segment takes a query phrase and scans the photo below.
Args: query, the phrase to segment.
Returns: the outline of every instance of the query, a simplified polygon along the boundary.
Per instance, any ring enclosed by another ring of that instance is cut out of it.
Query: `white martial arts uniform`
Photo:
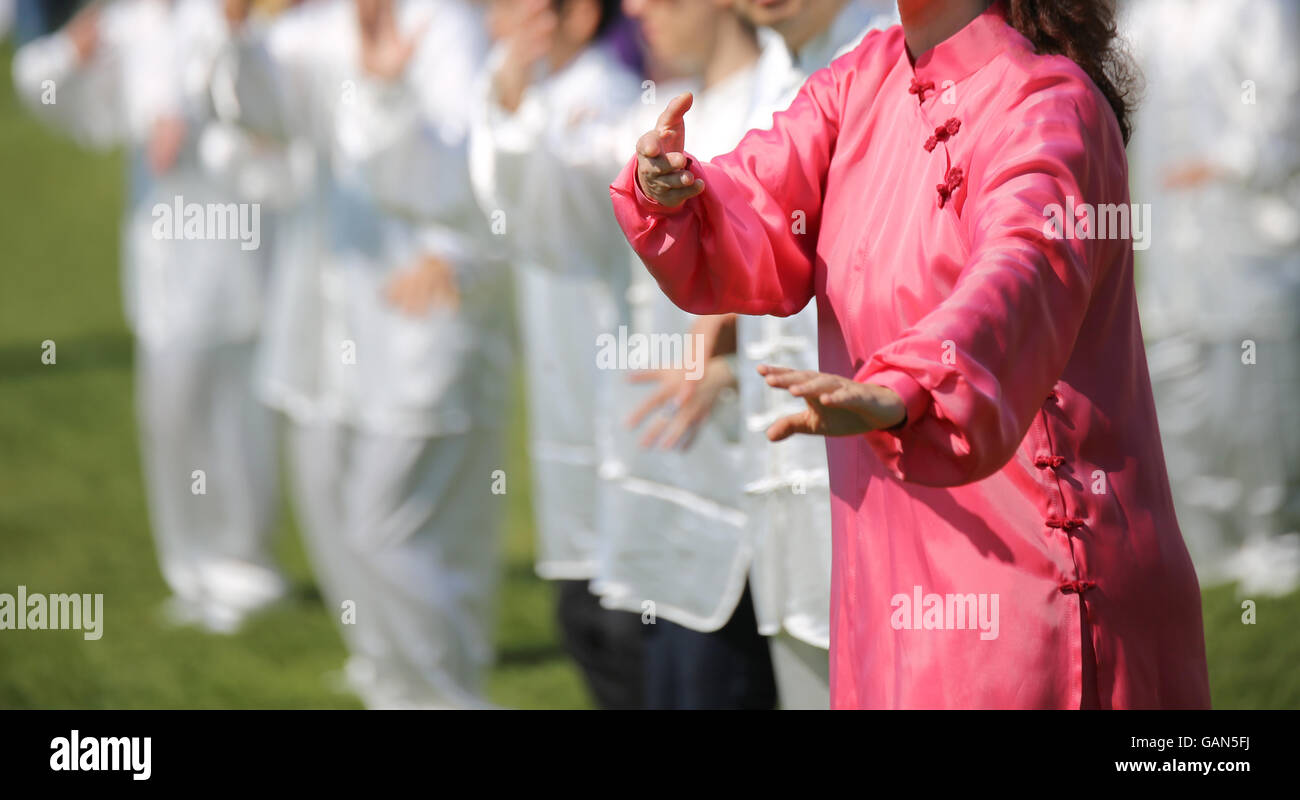
[[[829,483],[825,443],[821,437],[797,436],[773,444],[764,433],[776,420],[805,409],[804,401],[768,386],[755,368],[763,363],[803,370],[818,370],[818,328],[816,303],[789,317],[738,316],[737,331],[745,497],[744,507],[755,546],[750,585],[760,632],[769,636],[782,708],[829,708],[829,633],[831,538]],[[891,3],[849,0],[827,29],[793,55],[793,68],[767,79],[779,101],[759,111],[751,126],[767,127],[774,112],[787,107],[806,77],[857,45],[869,30],[891,26],[899,21]]]
[[[1150,211],[1149,248],[1138,252],[1139,298],[1158,415],[1178,518],[1203,584],[1237,581],[1241,592],[1286,594],[1300,585],[1300,431],[1293,405],[1300,390],[1300,145],[1300,7],[1290,0],[1142,0],[1131,5],[1124,26],[1146,78],[1130,148],[1134,202]],[[1217,176],[1190,188],[1171,188],[1164,183],[1171,170],[1198,163],[1210,166]]]
[[[276,467],[270,415],[252,398],[252,354],[260,316],[266,249],[244,249],[269,231],[269,224],[247,240],[206,229],[204,239],[172,239],[187,234],[177,218],[173,232],[157,227],[156,203],[171,211],[178,203],[210,205],[243,202],[201,170],[196,148],[204,121],[186,101],[178,75],[196,64],[196,54],[185,50],[186,30],[168,3],[157,0],[124,0],[101,11],[98,46],[89,63],[79,66],[72,42],[61,32],[30,42],[15,55],[13,71],[19,94],[37,114],[91,147],[127,146],[129,166],[127,210],[122,232],[123,283],[128,322],[137,340],[137,404],[148,500],[162,573],[174,594],[173,611],[221,632],[235,629],[245,614],[278,598],[286,587],[270,556],[268,539],[276,508]],[[162,175],[154,174],[145,157],[153,123],[164,116],[184,118],[186,137],[175,164]]]
[[[753,553],[753,539],[740,506],[737,476],[742,473],[738,412],[733,393],[724,393],[687,450],[645,449],[638,442],[644,431],[630,431],[620,424],[613,429],[613,445],[601,473],[615,485],[603,514],[605,531],[598,574],[592,585],[606,606],[648,613],[700,632],[716,631],[731,618],[745,589]],[[731,150],[748,129],[756,109],[774,106],[774,74],[789,70],[789,59],[779,42],[767,40],[756,63],[697,93],[688,118],[691,154],[706,159]],[[630,293],[631,335],[685,335],[696,320],[666,298],[640,263],[635,262]],[[614,406],[624,418],[656,387],[628,382],[626,373],[615,383]],[[661,102],[675,94],[660,90]],[[654,125],[652,116],[641,132]]]
[[[505,497],[493,494],[494,471],[501,468],[501,432],[512,357],[504,264],[486,255],[486,224],[473,200],[466,166],[470,95],[486,47],[480,14],[456,0],[413,0],[398,5],[398,26],[408,33],[427,24],[405,77],[389,85],[367,77],[360,65],[356,8],[350,0],[321,0],[287,12],[265,30],[249,30],[238,43],[230,77],[238,118],[249,128],[309,139],[319,153],[312,208],[319,216],[304,238],[304,253],[276,285],[264,367],[266,397],[288,415],[297,504],[320,584],[352,655],[346,676],[369,707],[468,707],[482,704],[482,680],[492,657],[492,615],[497,584],[499,514]],[[388,304],[384,291],[394,274],[411,266],[424,253],[451,263],[462,295],[458,311],[437,305],[422,317],[411,317]]]
[[[567,65],[526,89],[515,112],[503,110],[491,90],[492,68],[485,73],[470,147],[471,171],[481,207],[502,229],[515,270],[516,301],[527,382],[530,456],[533,470],[533,505],[537,534],[537,573],[547,579],[589,579],[594,576],[599,533],[596,522],[599,490],[597,432],[608,429],[613,409],[608,392],[618,373],[597,368],[597,339],[626,323],[627,245],[613,217],[606,188],[616,174],[603,150],[604,141],[594,141],[608,126],[617,125],[641,94],[640,80],[602,44],[587,47]],[[492,60],[494,66],[504,54],[499,50]]]

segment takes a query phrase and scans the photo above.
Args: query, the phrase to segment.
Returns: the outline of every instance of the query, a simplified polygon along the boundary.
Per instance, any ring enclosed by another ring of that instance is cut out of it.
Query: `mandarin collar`
[[[996,0],[991,6],[960,30],[921,55],[914,64],[904,43],[904,55],[918,82],[933,81],[935,86],[942,86],[945,80],[960,81],[982,68],[1007,48],[1015,32],[1008,24],[1003,0]]]

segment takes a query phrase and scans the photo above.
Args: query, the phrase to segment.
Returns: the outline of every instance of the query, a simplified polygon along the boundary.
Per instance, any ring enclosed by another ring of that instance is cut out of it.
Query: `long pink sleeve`
[[[840,94],[834,65],[813,75],[787,110],[776,115],[771,129],[750,132],[732,152],[705,163],[694,159],[692,169],[705,181],[706,192],[671,210],[654,202],[639,190],[633,157],[610,187],[616,217],[629,241],[668,297],[687,312],[702,314],[729,312],[786,316],[801,310],[814,295],[814,262],[826,175],[837,135]],[[689,112],[686,117],[688,143],[691,123]]]
[[[1126,241],[1068,238],[1047,233],[1048,209],[1054,203],[1064,208],[1067,225],[1074,222],[1073,208],[1082,204],[1128,203],[1121,137],[1101,98],[1085,82],[1060,80],[1060,86],[1024,86],[1021,109],[998,135],[985,163],[972,162],[964,218],[971,250],[951,295],[895,340],[871,355],[854,379],[886,386],[898,392],[908,407],[908,422],[901,430],[868,434],[868,440],[887,467],[902,479],[927,485],[955,486],[991,476],[1011,459],[1035,416],[1066,367],[1089,308],[1091,292],[1109,266],[1121,262]]]
[[[703,310],[789,311],[816,294],[820,370],[897,390],[909,412],[901,429],[826,439],[832,530],[830,682],[833,708],[1204,708],[1210,705],[1199,590],[1170,496],[1136,302],[1126,160],[1118,121],[1087,73],[1067,57],[1043,54],[1007,20],[1008,5],[1000,0],[955,34],[913,59],[900,25],[867,40],[816,77],[771,134],[751,134],[737,153],[700,167],[709,189],[671,213],[647,205],[626,171],[615,198],[625,230],[671,297]],[[809,224],[803,239],[788,227],[801,209]],[[787,514],[777,522],[798,530],[803,522]]]

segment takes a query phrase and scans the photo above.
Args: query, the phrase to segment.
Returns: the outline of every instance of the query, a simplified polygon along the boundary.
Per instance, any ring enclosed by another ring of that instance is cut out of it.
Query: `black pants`
[[[646,705],[653,709],[775,709],[777,702],[777,693],[768,642],[758,631],[751,597],[747,586],[729,622],[716,632],[703,633],[660,619],[653,625],[646,625]]]
[[[558,600],[558,617],[563,646],[583,672],[588,687],[599,708],[613,710],[642,708],[644,695],[644,653],[642,624],[640,614],[603,608],[596,596],[591,593],[585,580],[557,580]]]

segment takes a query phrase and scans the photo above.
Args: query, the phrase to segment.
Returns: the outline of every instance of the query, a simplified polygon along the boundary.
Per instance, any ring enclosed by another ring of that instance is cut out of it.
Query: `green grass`
[[[33,122],[13,97],[9,46],[0,49],[0,290],[0,592],[13,593],[20,584],[40,592],[102,592],[105,596],[105,634],[99,641],[85,641],[78,632],[0,631],[0,708],[356,708],[356,699],[331,688],[344,657],[342,643],[316,593],[289,509],[284,512],[278,547],[295,587],[291,601],[255,619],[232,638],[161,624],[160,605],[168,593],[157,568],[147,521],[133,411],[132,344],[121,313],[117,226],[123,203],[122,157],[86,152]],[[507,707],[578,708],[591,706],[578,672],[558,646],[552,586],[534,576],[528,487],[518,395],[512,420],[503,594],[497,635],[499,660],[488,682],[490,699]],[[57,365],[41,364],[42,341],[57,343]]]
[[[38,127],[16,104],[8,74],[9,50],[0,46],[4,67],[0,88],[0,391],[0,592],[13,592],[19,583],[44,592],[102,592],[105,596],[105,636],[89,643],[73,632],[0,631],[0,708],[357,708],[356,699],[333,691],[327,675],[341,666],[344,649],[313,587],[292,519],[285,513],[280,548],[296,588],[292,601],[254,620],[235,637],[222,637],[160,625],[158,607],[167,594],[156,565],[147,523],[133,420],[131,342],[122,320],[116,252],[122,193],[121,158],[85,152]],[[510,447],[505,577],[498,631],[499,662],[490,679],[490,698],[498,704],[525,708],[589,707],[578,673],[558,648],[551,587],[533,575],[527,472],[517,396]],[[1258,600],[1257,625],[1242,625],[1240,604],[1230,588],[1218,588],[1203,596],[1214,703],[1219,708],[1300,708],[1300,592],[1282,600]],[[41,365],[41,341],[57,342],[57,366]]]

